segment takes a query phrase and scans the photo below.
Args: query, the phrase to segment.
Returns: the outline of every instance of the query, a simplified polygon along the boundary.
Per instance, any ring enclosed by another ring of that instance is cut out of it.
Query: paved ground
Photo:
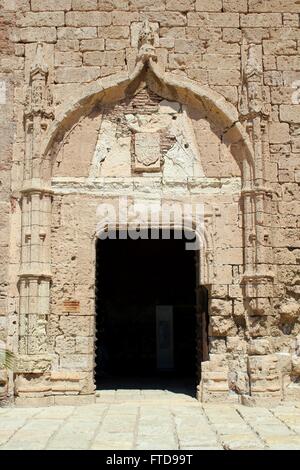
[[[232,449],[300,449],[300,405],[286,405],[271,409],[251,408],[241,406],[217,405],[202,405],[191,397],[170,392],[147,390],[139,391],[120,390],[116,392],[104,391],[96,404],[79,406],[59,406],[44,408],[0,408],[0,449],[85,449],[128,450],[136,449],[163,450]]]

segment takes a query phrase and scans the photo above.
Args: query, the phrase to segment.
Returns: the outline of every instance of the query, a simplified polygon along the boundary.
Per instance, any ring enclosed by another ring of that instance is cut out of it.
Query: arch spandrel
[[[50,168],[46,171],[47,161],[54,159],[61,142],[64,138],[80,120],[89,115],[96,106],[100,108],[104,106],[125,100],[134,95],[144,82],[150,90],[165,99],[183,104],[189,109],[200,109],[206,114],[207,120],[222,129],[222,139],[226,146],[233,146],[233,156],[239,165],[244,159],[250,168],[249,173],[253,176],[253,152],[252,145],[246,131],[238,120],[238,113],[235,107],[227,101],[223,96],[207,87],[202,87],[190,80],[161,72],[157,65],[152,63],[151,67],[141,67],[140,63],[131,75],[125,73],[117,74],[102,80],[98,80],[84,87],[72,101],[61,105],[56,114],[56,118],[49,129],[42,145],[42,153],[44,157],[44,174],[47,179],[51,179]]]
[[[211,178],[242,177],[242,161],[240,152],[235,160],[232,155],[231,145],[224,141],[224,130],[217,124],[207,119],[207,111],[202,107],[195,107],[164,99],[152,91],[144,84],[132,96],[113,104],[97,103],[89,113],[82,117],[67,131],[55,150],[51,163],[52,167],[52,177],[82,177],[91,180],[102,177],[136,177],[144,173],[161,174],[164,178],[181,180],[203,177]],[[139,158],[145,159],[144,164]]]

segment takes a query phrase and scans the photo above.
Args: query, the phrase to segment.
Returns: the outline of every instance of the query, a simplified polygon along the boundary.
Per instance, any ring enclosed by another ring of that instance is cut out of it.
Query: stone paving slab
[[[128,390],[108,391],[98,396],[96,404],[76,406],[61,406],[38,408],[8,408],[0,409],[0,450],[44,449],[138,450],[235,450],[300,449],[300,405],[291,403],[270,409],[262,408],[250,408],[239,405],[203,404],[188,396],[182,394],[178,395],[156,390],[130,391],[131,395],[129,400]]]

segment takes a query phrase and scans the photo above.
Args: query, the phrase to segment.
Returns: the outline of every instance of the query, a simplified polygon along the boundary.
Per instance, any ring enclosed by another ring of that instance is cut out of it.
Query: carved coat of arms
[[[162,161],[161,138],[161,133],[168,127],[169,123],[165,116],[150,115],[128,115],[127,118],[128,125],[132,132],[133,140],[134,171],[139,172],[151,172],[160,171]]]

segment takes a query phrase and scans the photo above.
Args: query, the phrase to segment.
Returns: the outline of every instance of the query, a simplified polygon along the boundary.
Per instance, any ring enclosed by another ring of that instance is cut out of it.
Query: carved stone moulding
[[[274,280],[275,274],[271,272],[261,274],[259,273],[255,273],[249,274],[245,273],[242,280],[242,285],[244,286],[245,290],[246,297],[250,298],[255,297],[270,297],[273,291],[274,284]]]
[[[245,274],[241,283],[244,290],[244,295],[249,307],[248,311],[250,315],[255,316],[265,316],[274,314],[272,299],[274,296],[274,274],[270,272],[266,274],[253,274],[249,275]]]

